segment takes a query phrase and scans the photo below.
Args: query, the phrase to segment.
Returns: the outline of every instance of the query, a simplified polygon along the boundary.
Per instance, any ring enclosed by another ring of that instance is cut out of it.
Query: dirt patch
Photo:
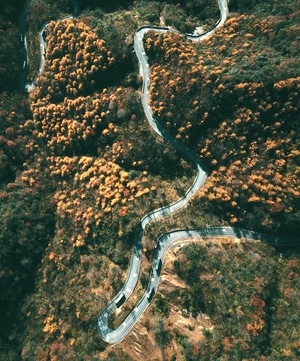
[[[209,317],[205,314],[201,314],[194,318],[179,306],[179,300],[180,294],[189,287],[183,280],[178,277],[174,270],[174,262],[177,258],[182,246],[187,243],[182,239],[178,244],[174,244],[168,251],[164,260],[160,283],[158,290],[169,303],[170,309],[169,315],[163,319],[164,328],[168,335],[168,342],[162,349],[158,342],[156,337],[158,320],[161,316],[153,314],[153,305],[150,305],[141,318],[136,324],[132,330],[122,342],[116,345],[108,346],[105,354],[112,352],[117,355],[124,352],[130,356],[135,361],[145,360],[150,361],[161,361],[170,359],[172,355],[176,355],[176,361],[184,361],[181,357],[181,347],[174,337],[174,329],[182,335],[187,337],[192,344],[199,344],[203,338],[203,330],[212,328],[213,326]],[[137,293],[135,293],[132,300],[129,301],[131,307],[138,301],[137,297]],[[195,243],[205,243],[204,239],[194,239]],[[149,268],[149,264],[144,258],[143,262],[145,267]],[[190,244],[193,241],[189,240]]]

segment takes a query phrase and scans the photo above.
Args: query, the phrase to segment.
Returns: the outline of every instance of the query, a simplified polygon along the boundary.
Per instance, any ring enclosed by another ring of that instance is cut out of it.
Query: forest
[[[165,34],[151,32],[144,39],[144,47],[151,66],[150,105],[161,126],[176,138],[188,145],[203,162],[209,174],[208,180],[186,208],[171,217],[150,225],[143,241],[145,257],[151,259],[157,235],[178,228],[232,225],[272,235],[295,238],[300,232],[300,106],[299,102],[300,74],[299,38],[300,8],[297,0],[229,1],[229,17],[224,26],[204,42],[192,44],[183,33],[192,33],[197,26],[208,30],[219,17],[217,3],[201,0],[177,1],[84,1],[79,17],[67,18],[72,11],[71,1],[31,0],[27,5],[26,35],[28,63],[26,82],[36,86],[28,93],[18,87],[25,47],[20,39],[19,17],[24,5],[20,1],[4,0],[0,10],[0,289],[0,360],[119,360],[133,360],[132,355],[111,349],[104,358],[107,347],[97,335],[96,321],[99,311],[119,290],[125,277],[137,224],[146,213],[181,197],[192,183],[195,172],[193,164],[152,132],[145,118],[140,101],[142,81],[133,47],[134,32],[144,24],[171,26],[178,31]],[[266,245],[232,245],[225,243],[220,245],[192,246],[183,249],[174,265],[175,272],[190,286],[175,304],[196,317],[200,312],[207,313],[216,327],[205,331],[202,343],[194,344],[177,330],[166,330],[166,322],[160,320],[176,302],[158,294],[154,301],[153,311],[158,320],[157,348],[176,342],[182,353],[176,360],[207,360],[213,354],[215,360],[240,359],[242,354],[245,360],[298,360],[300,352],[296,329],[299,316],[300,269],[298,249],[273,249]],[[47,45],[43,72],[38,76],[40,61],[38,31],[47,22],[45,37]],[[175,360],[177,355],[167,355],[166,359]]]

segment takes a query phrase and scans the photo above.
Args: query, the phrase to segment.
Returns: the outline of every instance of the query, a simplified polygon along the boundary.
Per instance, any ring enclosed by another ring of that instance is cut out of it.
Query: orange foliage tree
[[[145,41],[145,47],[152,63],[150,96],[152,109],[160,122],[177,138],[187,143],[200,157],[204,158],[213,172],[205,187],[199,192],[198,199],[219,214],[222,213],[222,220],[226,220],[234,224],[247,224],[251,228],[262,229],[271,232],[289,228],[291,234],[297,234],[297,222],[300,218],[299,201],[300,196],[299,167],[299,116],[298,98],[300,79],[295,67],[280,69],[276,63],[268,61],[272,57],[285,58],[277,47],[276,39],[272,39],[272,46],[266,47],[272,29],[280,24],[281,18],[256,21],[252,16],[241,15],[237,18],[230,18],[221,30],[200,44],[194,44],[187,42],[177,34],[162,34],[151,33]]]

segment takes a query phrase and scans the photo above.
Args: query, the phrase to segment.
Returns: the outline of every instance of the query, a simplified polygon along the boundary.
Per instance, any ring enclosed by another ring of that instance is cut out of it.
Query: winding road
[[[205,182],[207,177],[206,173],[201,165],[201,161],[182,143],[170,136],[159,124],[156,120],[149,105],[150,69],[145,51],[143,45],[143,38],[149,31],[153,31],[164,33],[173,31],[169,27],[143,26],[136,31],[134,38],[134,49],[139,62],[140,70],[140,74],[143,78],[142,95],[141,100],[146,117],[150,125],[155,132],[169,142],[178,150],[185,154],[196,166],[197,170],[197,175],[192,185],[183,197],[175,202],[159,209],[153,211],[144,216],[140,223],[140,228],[136,236],[129,270],[126,281],[120,291],[113,299],[100,313],[98,319],[98,330],[100,335],[103,340],[111,344],[119,343],[124,339],[150,304],[157,290],[159,282],[161,269],[166,252],[172,243],[181,239],[186,239],[182,243],[188,242],[187,239],[198,237],[206,238],[211,237],[229,237],[244,238],[250,241],[259,240],[267,242],[272,245],[277,246],[289,246],[299,244],[299,240],[290,240],[266,235],[238,228],[228,227],[214,227],[197,229],[179,230],[166,233],[157,238],[157,244],[150,274],[150,280],[146,290],[142,297],[120,326],[115,330],[108,328],[108,319],[116,310],[123,305],[130,296],[134,289],[138,280],[140,266],[141,252],[141,241],[145,227],[152,221],[175,212],[187,204],[191,198]],[[218,0],[218,4],[220,11],[220,18],[212,29],[202,34],[197,36],[190,34],[186,34],[187,39],[193,41],[201,41],[208,37],[219,27],[223,25],[227,18],[228,12],[227,0]]]
[[[182,240],[182,245],[192,238],[199,237],[205,238],[212,237],[228,237],[243,238],[250,241],[260,240],[277,247],[283,247],[299,245],[299,239],[293,240],[270,236],[244,229],[229,227],[214,227],[171,231],[160,236],[156,239],[157,244],[147,289],[134,308],[118,328],[113,330],[108,327],[108,320],[113,313],[126,302],[132,293],[138,281],[142,251],[141,242],[145,228],[151,222],[177,211],[187,204],[193,196],[206,181],[207,175],[201,164],[200,160],[182,143],[170,136],[159,124],[156,120],[149,105],[150,69],[143,44],[143,38],[149,31],[153,31],[164,33],[173,31],[170,27],[144,26],[136,31],[134,38],[134,50],[139,62],[140,74],[143,79],[142,94],[141,101],[147,120],[154,131],[170,143],[178,150],[185,154],[195,165],[197,169],[197,174],[191,186],[183,197],[175,202],[146,214],[142,219],[135,235],[133,251],[127,278],[120,291],[104,309],[102,309],[98,317],[97,326],[99,334],[104,341],[111,344],[119,343],[124,339],[150,304],[157,290],[164,257],[169,247],[176,241]],[[185,34],[187,39],[193,41],[201,41],[212,34],[216,29],[225,23],[228,13],[227,0],[217,0],[220,12],[220,18],[212,29],[200,35]],[[43,38],[43,34],[46,24],[39,33],[41,60],[40,73],[43,69],[45,48],[46,44]],[[26,50],[26,41],[25,10],[23,10],[20,19],[21,40]],[[25,50],[26,61],[23,65],[23,78],[21,86],[27,90],[32,86],[25,86],[27,63],[27,55]],[[78,0],[72,0],[73,16],[79,15],[80,10],[80,4]]]
[[[27,8],[30,0],[25,0],[25,2],[21,13],[19,17],[19,25],[20,41],[23,48],[22,51],[22,63],[19,77],[18,82],[18,87],[19,91],[24,92],[28,92],[32,90],[35,86],[34,82],[30,84],[27,84],[26,81],[28,66],[29,59],[28,59],[26,34],[27,26],[26,20],[27,16]],[[40,65],[39,69],[38,76],[42,73],[44,67],[45,57],[46,43],[43,36],[45,30],[48,24],[47,23],[42,26],[39,32],[40,59]],[[69,19],[73,17],[77,17],[81,11],[80,0],[69,0],[72,8],[72,16],[66,17]]]

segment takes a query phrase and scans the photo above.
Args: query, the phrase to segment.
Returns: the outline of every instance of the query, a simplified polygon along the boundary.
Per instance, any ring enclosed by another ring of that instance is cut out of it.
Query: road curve
[[[200,237],[204,238],[225,236],[246,239],[250,241],[261,240],[277,247],[283,247],[299,245],[299,239],[293,240],[270,236],[243,229],[231,227],[216,227],[180,230],[168,232],[158,237],[156,249],[150,275],[150,281],[144,294],[135,307],[118,328],[113,330],[108,327],[108,319],[130,296],[136,285],[139,274],[141,254],[141,241],[145,227],[152,221],[175,212],[184,206],[206,181],[207,175],[203,168],[199,159],[184,144],[173,138],[162,128],[156,120],[149,105],[150,70],[143,44],[143,38],[147,32],[152,30],[163,33],[174,31],[167,27],[143,26],[136,31],[134,38],[134,49],[139,62],[140,71],[143,81],[141,102],[148,122],[154,131],[170,143],[178,150],[185,154],[195,165],[197,169],[197,174],[191,186],[182,198],[166,206],[150,212],[143,217],[135,233],[134,246],[127,279],[119,292],[113,299],[99,314],[97,324],[98,331],[102,339],[108,343],[113,344],[121,342],[131,330],[151,302],[157,290],[163,261],[168,248],[176,241],[182,240],[182,244],[188,243],[191,238]],[[227,0],[217,0],[220,11],[220,17],[212,29],[200,35],[186,34],[186,39],[193,41],[200,41],[211,35],[216,29],[225,23],[228,13]],[[26,15],[26,7],[25,6],[20,17],[20,32],[21,41],[24,45],[26,61],[23,66],[21,86],[29,91],[34,84],[25,86],[25,82],[27,67],[26,38]],[[40,53],[41,57],[39,75],[43,70],[45,49],[46,45],[43,34],[47,24],[45,24],[39,32]],[[80,12],[80,0],[74,0],[70,2],[73,7],[73,16],[77,16]]]
[[[202,167],[199,159],[182,143],[171,137],[159,124],[156,120],[149,105],[150,69],[145,51],[143,45],[143,38],[147,32],[152,30],[163,33],[172,31],[169,27],[143,26],[136,31],[134,38],[134,49],[139,62],[140,74],[143,79],[141,102],[147,119],[153,130],[169,142],[178,150],[184,153],[197,166],[197,175],[192,185],[183,197],[175,202],[166,206],[153,211],[144,216],[136,233],[133,251],[129,270],[126,281],[120,291],[113,299],[100,313],[98,319],[98,330],[100,335],[103,340],[111,344],[119,343],[125,338],[151,302],[157,290],[163,261],[168,248],[176,241],[183,239],[182,244],[186,243],[188,239],[199,237],[205,238],[225,236],[230,237],[247,239],[248,241],[261,240],[278,247],[285,246],[299,245],[299,240],[293,240],[270,236],[238,228],[228,227],[214,227],[171,231],[160,236],[156,239],[157,244],[150,274],[150,280],[144,294],[130,313],[123,322],[117,329],[113,330],[108,327],[108,319],[130,296],[137,282],[139,273],[141,253],[141,241],[145,227],[152,221],[175,212],[184,206],[205,182],[207,175]],[[211,35],[217,28],[223,25],[226,20],[228,13],[227,0],[218,0],[220,12],[220,18],[215,24],[214,28],[200,35],[185,34],[187,39],[193,41],[200,41]]]
[[[147,26],[143,26],[136,31],[134,38],[134,50],[139,62],[140,74],[143,79],[141,102],[147,119],[150,125],[155,132],[169,142],[177,149],[186,155],[196,166],[197,170],[197,174],[192,185],[181,199],[166,206],[153,211],[144,216],[140,223],[134,242],[134,246],[129,271],[125,283],[119,292],[113,299],[100,313],[98,319],[98,330],[101,337],[104,341],[112,344],[122,341],[151,302],[155,293],[156,293],[159,281],[159,275],[157,270],[161,269],[162,259],[158,251],[155,256],[150,277],[151,280],[145,293],[133,310],[124,321],[117,329],[113,330],[108,327],[108,319],[114,312],[118,308],[129,298],[135,287],[138,280],[140,266],[141,250],[141,241],[145,227],[152,221],[175,212],[187,204],[192,197],[206,181],[207,175],[202,167],[199,159],[191,152],[187,146],[170,136],[159,124],[156,120],[149,105],[150,69],[143,44],[143,37],[150,31],[154,31],[164,33],[172,31],[169,27]],[[227,4],[226,0],[218,0],[220,12],[220,18],[217,22],[212,30],[201,35],[197,36],[188,35],[192,41],[199,41],[210,35],[214,31],[225,22],[228,12]],[[160,253],[165,251],[168,246],[161,243]],[[173,240],[172,231],[168,237]],[[186,233],[184,237],[190,237]]]
[[[27,50],[27,46],[26,33],[27,25],[26,21],[27,15],[27,10],[28,4],[30,0],[25,0],[25,2],[21,13],[19,17],[19,26],[20,42],[23,47],[22,52],[22,63],[18,81],[18,90],[22,92],[27,92],[31,91],[34,87],[34,82],[31,84],[26,84],[26,80],[28,68],[28,62],[29,62]],[[45,30],[48,24],[44,24],[39,32],[40,59],[40,65],[38,75],[39,76],[43,70],[45,59],[45,53],[46,43],[43,36]],[[76,17],[80,15],[81,11],[80,0],[70,0],[70,4],[72,9],[72,16],[67,17],[69,18]]]

